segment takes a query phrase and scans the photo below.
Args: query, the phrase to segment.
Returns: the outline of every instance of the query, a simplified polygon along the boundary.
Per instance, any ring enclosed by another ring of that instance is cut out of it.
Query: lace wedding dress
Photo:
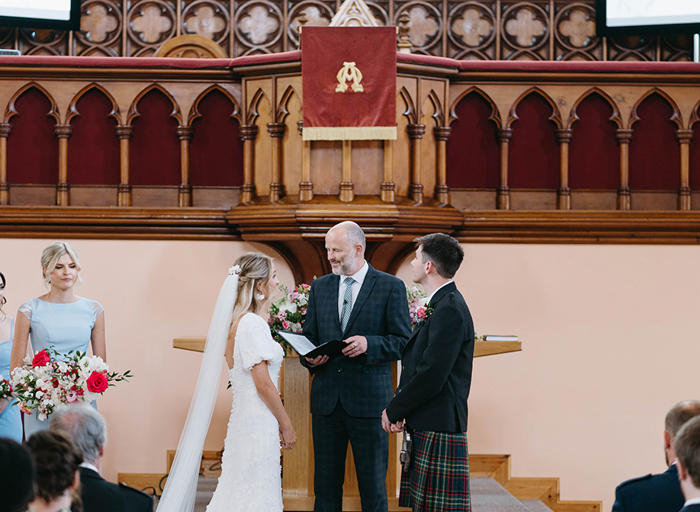
[[[267,367],[272,381],[276,387],[284,352],[280,345],[273,340],[268,324],[258,315],[248,312],[240,321],[236,332],[234,350],[234,367],[229,372],[233,393],[233,401],[222,461],[222,473],[212,499],[206,510],[208,512],[282,512],[281,478],[279,425],[276,418],[258,395],[251,372],[252,367],[262,361],[267,361]]]

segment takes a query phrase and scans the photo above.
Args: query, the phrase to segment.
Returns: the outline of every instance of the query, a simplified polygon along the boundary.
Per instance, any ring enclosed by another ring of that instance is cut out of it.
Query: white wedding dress
[[[229,372],[233,395],[232,409],[226,437],[222,462],[222,472],[212,499],[207,508],[207,512],[280,512],[283,508],[281,488],[280,441],[278,421],[259,396],[252,377],[251,368],[262,361],[266,361],[271,380],[277,387],[279,373],[284,354],[282,347],[272,339],[268,324],[257,314],[247,313],[240,321],[236,332],[234,350],[234,367]]]

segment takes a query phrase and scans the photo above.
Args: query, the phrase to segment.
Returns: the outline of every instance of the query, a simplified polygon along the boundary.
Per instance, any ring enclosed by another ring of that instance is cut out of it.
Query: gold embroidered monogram
[[[338,84],[336,87],[335,92],[345,93],[348,88],[347,82],[352,80],[352,85],[350,86],[353,92],[363,92],[363,87],[360,83],[363,77],[362,73],[356,66],[356,62],[344,62],[342,67],[337,75]]]

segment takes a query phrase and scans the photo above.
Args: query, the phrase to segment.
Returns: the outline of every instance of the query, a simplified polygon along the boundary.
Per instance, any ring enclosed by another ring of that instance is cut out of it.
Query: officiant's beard
[[[349,253],[342,259],[336,258],[336,267],[332,266],[332,270],[333,274],[338,275],[345,275],[347,276],[352,274],[357,262],[357,257],[353,254]]]

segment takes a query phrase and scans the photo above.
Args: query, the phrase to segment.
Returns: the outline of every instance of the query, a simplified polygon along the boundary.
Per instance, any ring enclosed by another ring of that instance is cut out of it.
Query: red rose
[[[87,386],[89,391],[95,393],[101,393],[105,391],[108,386],[108,382],[107,378],[104,374],[99,372],[93,371],[91,375],[87,378]]]
[[[50,356],[46,350],[42,350],[35,355],[32,361],[32,366],[37,367],[46,366],[50,361]]]

